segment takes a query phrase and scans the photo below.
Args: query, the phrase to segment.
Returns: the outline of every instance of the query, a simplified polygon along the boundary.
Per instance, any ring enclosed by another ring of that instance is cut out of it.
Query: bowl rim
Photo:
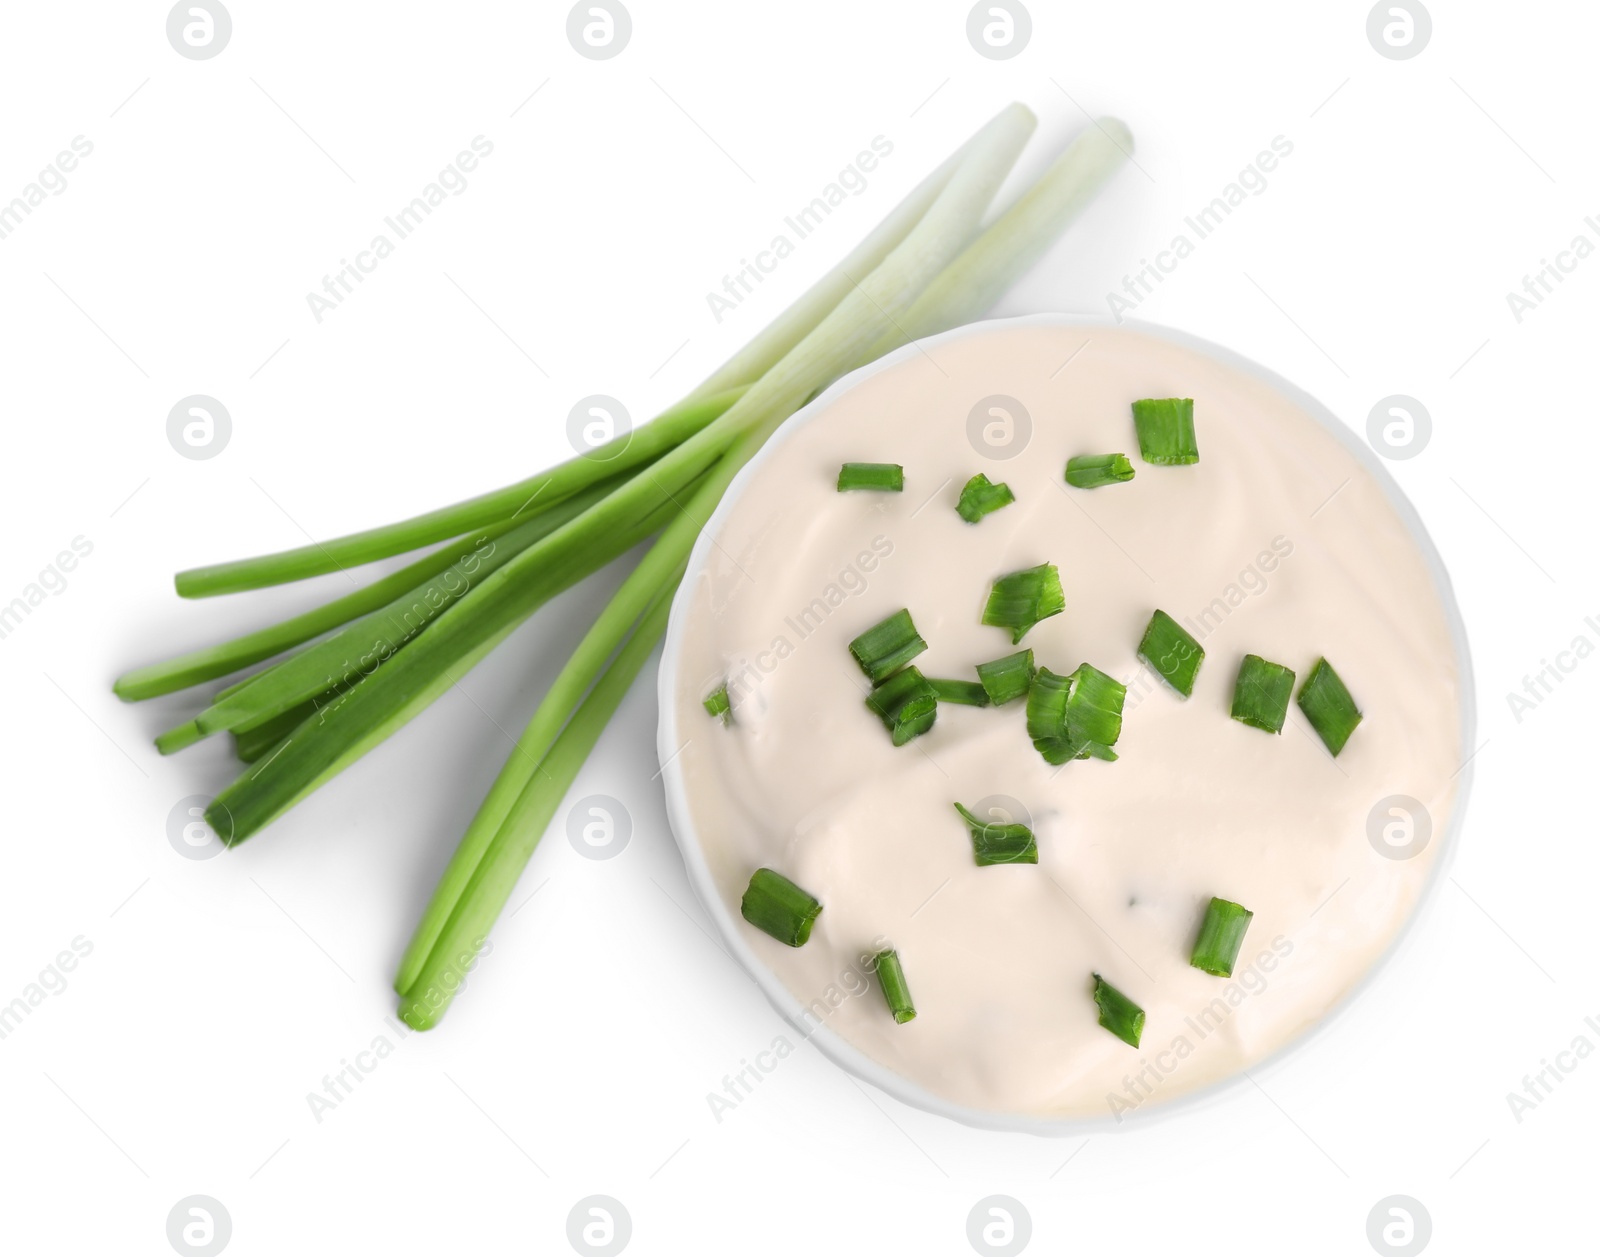
[[[1063,1138],[1146,1126],[1218,1103],[1239,1091],[1253,1075],[1272,1073],[1343,1017],[1411,945],[1419,920],[1431,914],[1455,857],[1471,787],[1476,726],[1475,683],[1466,628],[1446,566],[1418,512],[1375,451],[1325,405],[1287,379],[1236,352],[1180,329],[1102,314],[1040,313],[972,322],[908,344],[839,378],[786,420],[735,477],[698,536],[673,602],[657,680],[659,714],[657,743],[668,820],[695,895],[726,948],[786,1022],[839,1067],[904,1103],[975,1128]],[[948,1100],[873,1059],[824,1024],[807,1024],[800,1001],[749,947],[732,914],[719,896],[689,810],[679,757],[684,740],[680,737],[676,695],[688,601],[713,549],[713,539],[756,472],[798,428],[862,382],[940,344],[1000,330],[1038,327],[1125,330],[1141,333],[1205,355],[1274,389],[1332,434],[1374,477],[1422,553],[1448,622],[1457,664],[1461,767],[1449,821],[1435,839],[1438,849],[1431,871],[1409,915],[1387,947],[1327,1013],[1256,1064],[1162,1102],[1140,1105],[1127,1114],[1056,1117],[978,1108]]]

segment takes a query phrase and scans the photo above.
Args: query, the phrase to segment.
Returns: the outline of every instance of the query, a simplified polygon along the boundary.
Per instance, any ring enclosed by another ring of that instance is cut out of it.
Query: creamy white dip
[[[1118,1113],[1161,1103],[1258,1062],[1323,1018],[1382,955],[1413,909],[1443,843],[1461,764],[1458,660],[1442,598],[1415,539],[1364,465],[1290,399],[1251,374],[1148,332],[1020,323],[978,329],[882,369],[783,431],[727,503],[676,607],[674,723],[682,745],[667,775],[721,899],[754,953],[822,1026],[934,1095],[971,1108],[1046,1117]],[[979,617],[994,578],[1047,561],[1059,567],[1068,607],[1023,638],[1039,663],[1064,674],[1086,661],[1129,685],[1118,761],[1048,765],[1026,737],[1023,703],[979,709],[941,704],[934,729],[899,749],[863,700],[868,685],[847,643],[905,606],[930,648],[914,662],[929,677],[975,680],[974,666],[1020,648]],[[1294,705],[1277,737],[1229,719],[1236,669],[1247,652],[1294,668],[1297,688],[1320,655],[1334,665],[1366,717],[1335,760]],[[808,943],[790,949],[739,919],[739,899],[756,867],[779,870],[825,905]],[[1037,835],[1039,864],[978,867],[954,801],[973,808],[998,796],[1018,804]],[[1129,403],[1143,397],[1193,397],[1200,462],[1158,468],[1140,460]],[[1158,606],[1198,637],[1207,653],[1191,699],[1180,698],[1136,658],[1142,631]],[[1210,897],[1237,901],[1254,913],[1232,979],[1212,977],[1188,963]],[[1098,1026],[1090,974],[1098,972],[1147,1011],[1137,1050]],[[918,1015],[897,1025],[863,959],[889,943],[898,950]],[[1090,491],[1068,488],[1062,474],[1069,456],[1119,452],[1134,460],[1135,480]],[[961,487],[977,471],[1011,486],[1017,502],[971,525],[953,509]],[[904,493],[835,491],[844,461],[902,463]],[[1432,837],[1411,857],[1392,844],[1421,836],[1390,796],[1421,802]],[[995,395],[1020,400],[1029,419],[1006,432],[1005,417],[973,406]],[[735,706],[729,727],[704,713],[701,700],[726,680]]]

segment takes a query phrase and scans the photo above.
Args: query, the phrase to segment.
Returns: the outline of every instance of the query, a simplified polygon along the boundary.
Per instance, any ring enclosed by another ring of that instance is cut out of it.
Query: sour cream
[[[817,1024],[930,1096],[976,1111],[1044,1118],[1122,1115],[1164,1103],[1258,1063],[1327,1016],[1385,952],[1414,909],[1446,842],[1463,764],[1460,660],[1447,599],[1417,538],[1368,467],[1292,398],[1252,371],[1151,331],[1030,320],[982,325],[867,374],[790,423],[736,485],[699,546],[676,607],[663,688],[665,780],[691,866],[749,950]],[[904,606],[930,647],[914,662],[929,677],[975,680],[974,666],[1015,651],[1007,632],[979,623],[994,578],[1047,561],[1059,567],[1068,607],[1023,638],[1040,664],[1065,674],[1087,661],[1129,686],[1118,760],[1047,765],[1026,736],[1023,703],[980,709],[941,704],[933,730],[898,749],[863,700],[868,684],[847,650],[852,637]],[[1277,737],[1229,718],[1234,679],[1246,652],[1289,666],[1301,682],[1320,655],[1332,662],[1366,717],[1335,760],[1294,705]],[[779,870],[825,905],[808,942],[790,949],[740,920],[740,896],[758,866]],[[1158,468],[1140,460],[1129,403],[1143,397],[1193,397],[1200,462]],[[1154,609],[1171,613],[1206,650],[1192,698],[1176,695],[1135,654]],[[1211,977],[1188,963],[1210,897],[1236,901],[1255,913],[1231,978]],[[1039,864],[978,867],[954,802],[1034,828]],[[1136,1050],[1099,1026],[1090,988],[1097,972],[1147,1012]],[[887,944],[898,950],[918,1016],[896,1025],[865,960]],[[1063,482],[1069,456],[1117,452],[1133,458],[1136,479],[1086,492]],[[954,510],[962,485],[978,471],[1011,487],[1017,501],[972,526]],[[902,463],[903,493],[835,491],[844,461]],[[701,700],[726,682],[735,707],[728,727],[704,713]]]

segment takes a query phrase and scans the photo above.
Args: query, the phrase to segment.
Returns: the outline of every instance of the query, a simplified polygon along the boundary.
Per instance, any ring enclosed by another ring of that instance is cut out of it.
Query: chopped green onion
[[[703,701],[703,706],[707,713],[714,717],[719,717],[724,725],[731,724],[731,703],[725,683],[710,693]]]
[[[1065,478],[1068,484],[1079,488],[1090,489],[1128,481],[1135,477],[1135,470],[1125,454],[1115,454],[1075,456],[1067,461],[1065,472]]]
[[[1027,718],[1028,735],[1047,762],[1058,766],[1072,759],[1093,757],[1114,762],[1118,757],[1111,748],[1120,735],[1126,687],[1109,676],[1085,663],[1068,677],[1040,667],[1028,695]]]
[[[1190,961],[1191,965],[1213,976],[1229,978],[1253,914],[1238,904],[1214,897],[1210,900]]]
[[[1035,671],[1032,648],[1027,649],[977,666],[977,674],[992,703],[998,706],[1024,696],[1028,693]]]
[[[874,957],[873,964],[887,1003],[896,1023],[903,1024],[915,1018],[916,1013],[898,954],[894,949],[885,949]]]
[[[1281,733],[1294,682],[1294,672],[1285,666],[1270,662],[1257,655],[1247,654],[1242,660],[1236,683],[1231,712],[1232,718],[1252,727],[1276,734]]]
[[[927,644],[917,632],[908,610],[902,608],[849,642],[849,650],[868,677],[876,684],[882,681],[927,649]]]
[[[893,746],[901,746],[930,729],[935,722],[938,701],[936,691],[917,668],[913,666],[905,668],[874,688],[865,701],[868,707],[878,715],[891,734]]]
[[[1034,835],[1029,827],[1018,822],[983,821],[959,803],[954,803],[955,808],[970,829],[976,866],[982,867],[999,864],[1016,863],[1038,864],[1038,855]]]
[[[971,478],[962,489],[956,508],[959,515],[968,523],[976,524],[986,515],[1012,503],[1016,499],[1007,484],[992,484],[984,473],[978,473]]]
[[[1363,717],[1345,685],[1325,658],[1319,658],[1301,688],[1297,701],[1307,719],[1333,756],[1337,757]]]
[[[938,701],[953,704],[980,707],[990,706],[991,699],[982,683],[930,678],[929,683],[934,689]]]
[[[1169,398],[1136,400],[1131,404],[1142,457],[1148,462],[1158,465],[1184,465],[1198,462],[1198,450],[1194,428],[1192,399]]]
[[[1076,754],[1066,739],[1066,707],[1070,692],[1071,679],[1041,666],[1035,674],[1027,696],[1026,719],[1028,735],[1047,762],[1058,765],[1066,762]]]
[[[1065,610],[1065,600],[1057,568],[1052,564],[1046,563],[1003,576],[994,583],[982,617],[982,624],[1010,629],[1014,645],[1037,623]]]
[[[1056,766],[1063,765],[1076,758],[1086,757],[1078,747],[1061,737],[1033,739],[1033,744],[1048,764]]]
[[[1066,705],[1066,737],[1080,749],[1079,757],[1087,756],[1087,746],[1094,744],[1106,751],[1116,743],[1121,731],[1123,706],[1127,688],[1103,672],[1084,662],[1071,676],[1071,689]]]
[[[1041,666],[1035,673],[1028,693],[1026,712],[1027,730],[1031,739],[1064,738],[1066,731],[1066,706],[1072,679]]]
[[[1098,1024],[1123,1041],[1136,1049],[1139,1045],[1145,1021],[1145,1012],[1123,993],[1104,980],[1098,973],[1094,973],[1093,999],[1099,1011]]]
[[[1138,655],[1147,663],[1174,689],[1186,698],[1192,695],[1194,684],[1205,652],[1196,639],[1192,636],[1167,613],[1158,609],[1153,614],[1138,648]]]
[[[815,920],[822,910],[822,904],[816,898],[776,871],[763,867],[754,872],[741,901],[741,912],[745,920],[786,945],[798,948],[808,941]]]
[[[870,463],[855,462],[842,464],[837,481],[837,491],[866,490],[901,492],[904,486],[903,466],[896,464]]]

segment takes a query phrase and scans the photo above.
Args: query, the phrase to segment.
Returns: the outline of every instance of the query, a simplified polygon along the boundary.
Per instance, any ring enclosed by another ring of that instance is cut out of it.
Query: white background
[[[16,195],[79,134],[94,151],[0,246],[0,374],[5,388],[0,603],[20,594],[76,535],[94,551],[1,645],[6,820],[0,869],[0,1004],[20,994],[78,935],[94,950],[0,1045],[0,1223],[7,1252],[164,1253],[172,1204],[204,1192],[232,1214],[231,1252],[561,1252],[572,1204],[594,1192],[625,1202],[637,1253],[969,1252],[965,1218],[978,1198],[1001,1192],[1025,1204],[1036,1251],[1367,1253],[1367,1212],[1393,1192],[1425,1203],[1437,1252],[1576,1251],[1590,1244],[1600,1061],[1591,1057],[1518,1124],[1505,1096],[1600,1017],[1595,946],[1594,661],[1518,722],[1505,698],[1600,615],[1594,548],[1596,259],[1518,323],[1505,297],[1600,211],[1591,74],[1600,14],[1590,5],[1433,4],[1433,40],[1415,60],[1385,60],[1366,40],[1364,3],[1033,4],[1033,41],[1014,61],[981,59],[965,39],[965,3],[632,3],[633,41],[613,61],[584,60],[565,39],[565,4],[345,5],[234,2],[231,44],[207,62],[175,53],[160,4],[7,5],[0,54],[0,202]],[[338,1109],[314,1119],[305,1095],[390,1027],[388,981],[426,894],[520,725],[616,576],[599,579],[552,604],[426,715],[266,833],[212,861],[180,859],[165,835],[173,804],[229,779],[221,745],[160,760],[148,739],[197,707],[190,695],[130,708],[109,693],[115,674],[340,593],[345,578],[205,603],[180,603],[169,582],[176,568],[335,535],[498,485],[568,456],[564,416],[578,397],[607,392],[642,418],[683,394],[840,255],[948,150],[1011,98],[1039,113],[1030,171],[1096,112],[1122,116],[1138,138],[1137,159],[998,311],[1091,310],[1279,134],[1294,153],[1138,312],[1227,345],[1302,384],[1360,431],[1379,397],[1410,393],[1431,410],[1435,434],[1420,458],[1391,464],[1452,570],[1475,652],[1483,748],[1453,876],[1395,964],[1330,1033],[1213,1106],[1140,1129],[1058,1141],[975,1132],[894,1103],[802,1048],[719,1124],[705,1098],[784,1026],[710,938],[665,824],[655,771],[653,686],[639,682],[575,789],[624,801],[634,836],[616,860],[580,859],[558,822],[534,859],[471,986],[438,1032],[406,1038]],[[894,153],[749,301],[717,324],[704,297],[879,134]],[[479,134],[495,148],[455,196],[320,325],[305,298]],[[232,412],[232,441],[209,462],[179,458],[164,431],[174,401],[212,394]]]

